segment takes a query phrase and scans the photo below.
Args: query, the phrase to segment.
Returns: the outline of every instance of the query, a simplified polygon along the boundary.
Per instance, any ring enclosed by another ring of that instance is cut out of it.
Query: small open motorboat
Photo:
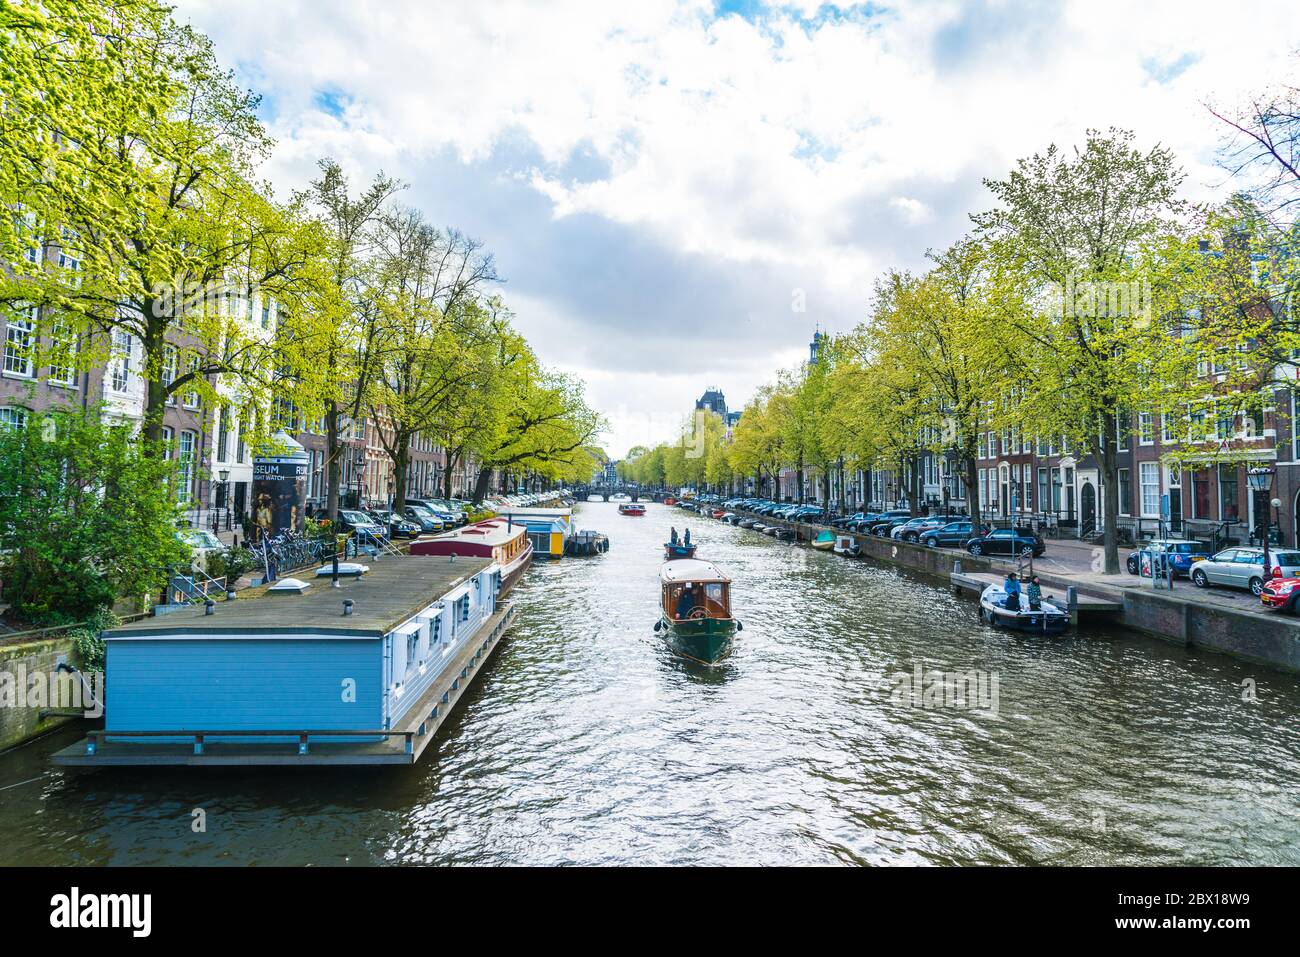
[[[720,516],[720,520],[726,523],[734,525],[738,523],[739,517],[733,512],[726,512]]]
[[[765,532],[767,526],[761,522],[755,521],[748,527],[753,530],[761,533]]]
[[[665,498],[664,503],[665,505],[672,506],[677,504],[677,500],[671,496]]]
[[[829,551],[833,549],[836,542],[836,538],[834,533],[828,530],[824,530],[817,535],[810,543],[813,548],[822,551]]]
[[[612,494],[609,498],[609,501],[614,502],[627,502],[631,501],[631,496],[625,493],[620,492]]]
[[[644,516],[646,512],[645,506],[639,503],[632,503],[628,502],[619,504],[618,511],[620,515],[635,516]]]
[[[994,584],[987,587],[980,595],[980,618],[994,627],[1003,628],[1031,633],[1059,634],[1068,630],[1070,625],[1069,614],[1044,599],[1038,610],[1031,610],[1022,593],[1020,610],[1010,610],[1006,608],[1007,595],[1002,586]]]
[[[715,519],[720,519],[724,517],[727,513],[722,509],[715,509],[710,512],[711,516]]]
[[[689,529],[685,529],[684,536],[679,537],[676,528],[672,527],[670,531],[670,540],[664,544],[665,552],[665,560],[684,559],[694,558],[698,546],[697,542],[692,542]]]
[[[743,628],[732,616],[730,606],[730,579],[710,562],[697,559],[680,559],[665,562],[661,567],[661,617],[654,627],[655,631],[664,635],[669,646],[675,653],[705,664],[715,664],[730,653],[735,634]]]
[[[757,520],[752,518],[741,518],[737,523],[740,528],[745,529],[751,529],[757,524]]]
[[[776,526],[769,529],[769,533],[776,539],[786,541],[793,540],[795,536],[794,530],[781,526]]]

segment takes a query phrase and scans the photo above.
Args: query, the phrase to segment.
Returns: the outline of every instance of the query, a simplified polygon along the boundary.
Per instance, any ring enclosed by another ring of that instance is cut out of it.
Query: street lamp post
[[[219,530],[221,513],[221,508],[224,508],[227,514],[229,514],[229,505],[228,501],[229,493],[229,479],[230,473],[229,469],[220,469],[218,475],[222,506],[218,508],[217,514],[214,518],[214,533]]]
[[[1249,485],[1252,490],[1258,492],[1271,492],[1275,471],[1272,467],[1257,467],[1248,470],[1247,475]],[[1270,559],[1269,544],[1272,521],[1269,507],[1269,503],[1265,503],[1263,523],[1264,577],[1266,581],[1273,577]]]

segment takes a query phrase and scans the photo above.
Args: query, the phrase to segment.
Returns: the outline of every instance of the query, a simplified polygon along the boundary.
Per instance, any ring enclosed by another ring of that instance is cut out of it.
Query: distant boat
[[[664,499],[664,504],[670,506],[676,505],[677,503],[676,499],[672,497],[668,497]]]
[[[828,530],[824,530],[817,535],[813,540],[811,544],[814,549],[825,551],[829,551],[833,549],[836,542],[836,538],[834,533]]]
[[[664,544],[666,560],[694,558],[698,547],[697,543],[686,544],[681,542],[675,543],[669,542]]]
[[[623,493],[615,493],[609,497],[609,501],[614,502],[627,502],[631,501],[630,495]]]
[[[644,516],[646,512],[645,506],[639,503],[624,502],[618,506],[618,511],[620,515],[635,516]]]
[[[712,563],[701,559],[678,559],[665,562],[661,567],[661,617],[654,630],[663,634],[669,646],[675,653],[705,664],[715,664],[731,652],[735,634],[743,628],[732,615],[730,601],[730,579]],[[683,600],[683,592],[688,589],[691,593]]]
[[[714,519],[721,519],[726,514],[725,510],[721,509],[713,509],[710,513]]]
[[[862,553],[861,547],[851,535],[839,535],[833,548],[834,553],[850,557],[860,557]]]
[[[997,628],[1004,628],[1032,633],[1057,634],[1067,631],[1070,624],[1068,614],[1049,602],[1042,601],[1038,610],[1030,610],[1023,592],[1020,597],[1021,607],[1017,610],[1006,608],[1007,595],[1002,586],[994,584],[985,588],[980,597],[980,619]]]

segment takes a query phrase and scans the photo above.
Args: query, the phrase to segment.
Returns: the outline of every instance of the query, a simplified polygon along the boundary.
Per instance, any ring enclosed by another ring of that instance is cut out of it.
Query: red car
[[[1264,583],[1260,596],[1261,601],[1266,607],[1296,613],[1297,601],[1300,597],[1300,578],[1290,577],[1275,577]]]

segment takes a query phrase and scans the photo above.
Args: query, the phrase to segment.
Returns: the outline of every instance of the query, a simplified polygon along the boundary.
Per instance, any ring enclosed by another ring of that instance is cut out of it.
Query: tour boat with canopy
[[[620,515],[633,516],[644,516],[646,512],[645,506],[639,503],[629,502],[619,504],[618,511]]]
[[[742,630],[742,624],[732,617],[730,599],[730,579],[711,562],[700,559],[674,559],[661,565],[661,617],[654,630],[663,634],[670,648],[679,655],[706,664],[716,664],[730,653],[736,632]]]

